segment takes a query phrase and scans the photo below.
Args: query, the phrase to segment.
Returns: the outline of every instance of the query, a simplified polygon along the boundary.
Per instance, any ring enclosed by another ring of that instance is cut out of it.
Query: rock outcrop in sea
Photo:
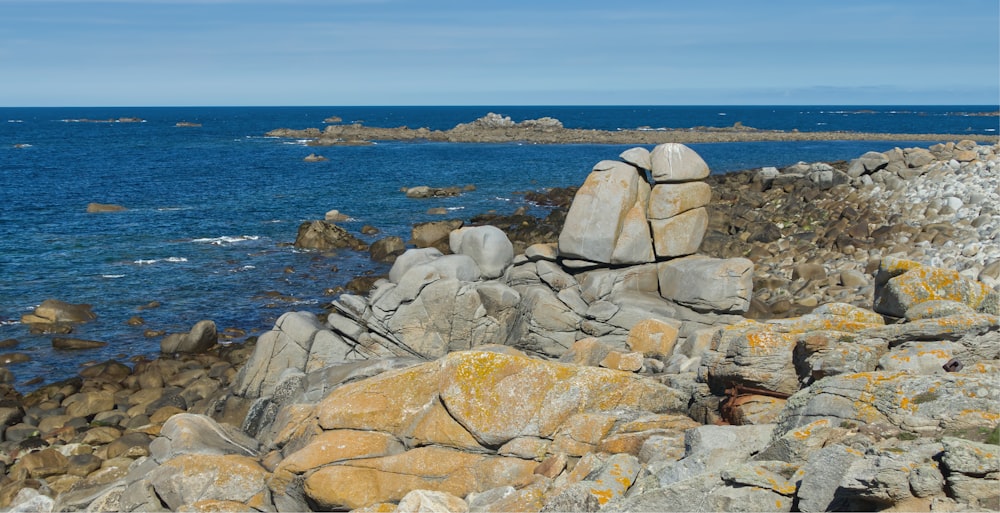
[[[491,226],[468,226],[449,232],[447,252],[432,248],[410,249],[397,256],[391,272],[366,295],[341,295],[324,319],[311,312],[287,312],[254,345],[206,347],[187,343],[188,353],[127,366],[112,361],[85,370],[80,378],[40,389],[18,402],[12,389],[3,409],[5,474],[0,505],[20,510],[155,511],[659,511],[1000,510],[1000,293],[991,273],[999,216],[987,206],[996,196],[997,148],[972,145],[959,161],[954,146],[938,148],[929,162],[907,161],[891,170],[872,154],[839,169],[803,164],[803,173],[762,171],[748,176],[744,185],[766,198],[768,192],[812,190],[811,205],[840,192],[876,199],[886,186],[900,213],[881,242],[894,241],[868,270],[872,233],[846,226],[813,240],[834,242],[825,251],[866,266],[848,301],[827,301],[833,291],[816,288],[817,305],[785,318],[745,316],[761,298],[756,282],[776,290],[820,278],[781,243],[792,244],[802,229],[774,225],[768,243],[741,229],[728,241],[712,208],[736,209],[730,200],[705,191],[708,169],[691,149],[677,145],[631,150],[596,166],[573,200],[558,240],[516,253],[506,232]],[[961,247],[912,240],[944,215],[952,227],[984,244],[974,253]],[[943,189],[963,203],[959,208],[913,211],[913,203]],[[201,322],[181,339],[200,340],[208,325]],[[729,226],[756,222],[751,207]],[[938,189],[923,188],[922,177],[934,177]],[[779,273],[798,275],[778,285]]]

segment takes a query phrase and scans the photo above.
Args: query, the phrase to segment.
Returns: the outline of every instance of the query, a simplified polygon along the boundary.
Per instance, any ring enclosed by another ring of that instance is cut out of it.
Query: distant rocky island
[[[365,126],[361,123],[343,124],[328,124],[325,129],[313,128],[300,129],[278,128],[265,134],[271,137],[307,139],[312,146],[354,145],[377,141],[409,141],[422,140],[440,142],[495,143],[520,141],[541,144],[648,144],[681,143],[787,141],[840,140],[899,140],[922,141],[972,140],[980,142],[996,143],[998,139],[996,135],[952,134],[904,134],[834,131],[812,132],[758,129],[744,125],[739,121],[727,127],[656,128],[646,127],[613,131],[592,129],[566,128],[560,120],[548,117],[515,122],[508,116],[491,112],[469,123],[461,123],[448,130],[433,130],[425,127],[413,129],[405,126],[390,128]],[[326,122],[339,118],[332,116]]]

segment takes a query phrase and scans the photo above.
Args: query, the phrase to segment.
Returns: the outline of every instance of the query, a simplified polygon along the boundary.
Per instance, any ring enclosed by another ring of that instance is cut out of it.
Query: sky
[[[562,0],[0,0],[0,106],[343,105],[823,105],[997,104],[1000,100],[1000,5],[997,0]]]

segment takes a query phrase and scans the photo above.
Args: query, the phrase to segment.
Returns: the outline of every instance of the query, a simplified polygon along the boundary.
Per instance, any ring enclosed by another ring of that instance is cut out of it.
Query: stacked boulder
[[[592,267],[596,264],[629,265],[653,262],[659,259],[691,255],[697,251],[707,228],[708,218],[705,207],[711,198],[711,188],[701,180],[709,175],[709,168],[697,153],[682,144],[670,143],[657,146],[651,153],[644,148],[633,148],[621,154],[623,161],[600,161],[579,190],[566,218],[564,229],[559,238],[559,251],[568,267]],[[653,183],[651,188],[645,170],[651,171]]]

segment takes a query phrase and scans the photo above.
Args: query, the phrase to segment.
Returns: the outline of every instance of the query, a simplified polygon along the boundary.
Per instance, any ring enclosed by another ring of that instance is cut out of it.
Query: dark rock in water
[[[308,162],[323,162],[329,160],[325,156],[314,154],[316,153],[310,153],[308,156],[304,157],[303,161]]]
[[[369,250],[372,260],[378,262],[392,263],[398,255],[402,254],[405,250],[405,244],[401,237],[391,236],[379,240],[372,244]]]
[[[104,362],[87,367],[80,371],[80,376],[84,378],[100,378],[107,381],[119,382],[132,374],[132,369],[124,364],[114,360],[109,360]]]
[[[39,324],[72,323],[86,322],[98,318],[93,312],[90,304],[73,304],[53,299],[44,300],[31,314],[22,315],[21,322],[27,324]]]
[[[208,320],[198,321],[189,333],[181,334],[170,334],[161,341],[161,353],[173,353],[177,352],[190,353],[198,353],[206,351],[218,342],[218,335],[214,321]]]
[[[54,349],[67,350],[72,350],[93,349],[107,346],[107,342],[74,338],[65,338],[57,337],[52,339],[52,346]]]
[[[386,278],[385,274],[378,276],[360,276],[349,281],[345,287],[350,292],[356,294],[367,294],[378,280]]]
[[[16,352],[14,353],[7,353],[0,355],[0,364],[4,365],[8,365],[14,363],[22,363],[26,362],[31,361],[31,356],[25,353]]]
[[[435,188],[427,186],[418,186],[405,189],[405,193],[408,198],[415,198],[419,199],[437,197],[446,197],[457,196],[461,194],[462,190],[457,186],[441,188]]]
[[[0,341],[0,349],[7,349],[15,347],[19,344],[18,340],[11,338],[12,339],[7,339]]]
[[[360,251],[367,249],[367,245],[339,226],[322,220],[303,222],[299,227],[294,246],[303,249],[311,249],[326,250],[344,248],[348,248]]]

